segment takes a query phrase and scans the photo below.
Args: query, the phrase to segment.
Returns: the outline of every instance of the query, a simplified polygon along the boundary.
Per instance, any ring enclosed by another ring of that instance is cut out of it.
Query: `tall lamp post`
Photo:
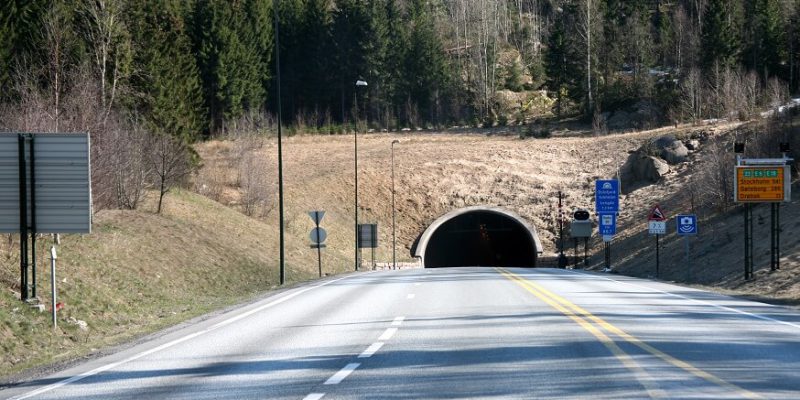
[[[280,56],[279,27],[279,11],[278,0],[274,0],[273,7],[275,30],[275,47],[277,110],[278,153],[278,173],[279,205],[279,244],[280,248],[279,271],[279,279],[282,286],[285,282],[285,247],[284,208],[283,168],[282,161],[282,130],[281,87]]]
[[[393,269],[397,270],[396,257],[396,218],[395,195],[395,184],[394,161],[394,145],[400,143],[399,140],[393,140],[390,145],[391,149],[391,169],[392,191],[392,253]]]
[[[355,234],[355,251],[354,258],[355,270],[358,271],[360,262],[359,257],[359,233],[358,210],[358,143],[357,139],[358,127],[358,116],[359,112],[358,105],[358,88],[368,86],[367,82],[363,80],[357,80],[355,84],[356,85],[355,102],[355,114],[354,145],[354,166],[355,188],[355,202],[354,213],[355,217],[354,220],[355,224],[354,228]]]

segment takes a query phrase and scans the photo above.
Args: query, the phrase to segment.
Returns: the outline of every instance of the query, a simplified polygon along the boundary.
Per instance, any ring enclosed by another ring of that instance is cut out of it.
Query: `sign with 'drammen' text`
[[[735,167],[734,195],[736,202],[745,203],[778,202],[786,202],[791,200],[790,170],[788,165],[762,166],[752,166],[744,165]]]

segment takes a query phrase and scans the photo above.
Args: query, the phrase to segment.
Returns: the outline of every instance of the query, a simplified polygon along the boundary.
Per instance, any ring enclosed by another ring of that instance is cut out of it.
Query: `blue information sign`
[[[600,235],[605,236],[612,236],[616,235],[616,214],[613,213],[609,214],[599,214],[599,231]]]
[[[679,215],[676,217],[677,227],[677,234],[680,236],[693,236],[698,234],[698,230],[697,215]]]
[[[596,211],[598,214],[611,213],[615,213],[619,212],[619,180],[596,180],[596,197],[595,201],[596,207]]]

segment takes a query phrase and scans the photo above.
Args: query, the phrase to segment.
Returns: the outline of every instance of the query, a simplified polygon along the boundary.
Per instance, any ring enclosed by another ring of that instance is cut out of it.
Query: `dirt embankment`
[[[684,127],[596,137],[591,135],[521,140],[516,136],[474,134],[422,133],[368,134],[359,137],[359,191],[360,221],[379,223],[380,245],[376,253],[377,262],[391,261],[391,142],[395,139],[395,174],[398,256],[410,262],[410,248],[420,233],[436,218],[456,208],[479,205],[501,206],[516,212],[536,226],[545,246],[545,256],[552,256],[557,250],[557,193],[564,192],[566,209],[583,208],[593,209],[594,179],[614,177],[632,152],[653,138],[668,134],[686,137],[701,131],[708,139],[689,155],[689,162],[672,166],[659,183],[641,185],[621,198],[620,233],[613,246],[614,266],[619,272],[640,276],[655,276],[654,239],[646,234],[646,215],[654,204],[661,204],[670,216],[695,210],[701,217],[701,234],[692,241],[692,276],[687,272],[682,243],[672,233],[662,238],[661,278],[783,298],[800,298],[800,289],[792,277],[798,265],[800,218],[797,201],[783,206],[783,264],[781,272],[767,273],[769,257],[768,208],[757,208],[756,253],[757,280],[742,283],[741,214],[735,207],[727,214],[718,214],[712,206],[693,200],[690,187],[704,161],[713,156],[712,140],[732,134],[741,123],[711,127]],[[349,263],[353,253],[353,136],[298,136],[285,140],[284,155],[288,235],[305,236],[312,225],[305,212],[312,209],[327,210],[325,225],[329,235],[329,246],[325,251],[337,262]],[[228,176],[235,174],[235,163],[226,153],[236,153],[234,142],[206,143],[199,148],[210,170],[222,168]],[[268,161],[271,182],[275,182],[275,142],[269,140],[254,150]],[[591,268],[602,268],[602,243],[595,239],[591,244]],[[314,256],[298,249],[288,254],[299,262],[312,262]],[[235,206],[236,198],[232,196],[222,201]],[[233,188],[233,179],[224,183],[230,192]],[[266,218],[273,221],[276,211],[272,209]]]

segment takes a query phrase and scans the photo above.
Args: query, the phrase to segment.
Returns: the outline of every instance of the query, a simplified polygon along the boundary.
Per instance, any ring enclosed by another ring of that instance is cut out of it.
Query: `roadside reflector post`
[[[57,255],[55,246],[52,246],[50,250],[51,260],[51,299],[52,317],[52,321],[54,332],[57,328],[57,301],[56,278],[56,263]]]

